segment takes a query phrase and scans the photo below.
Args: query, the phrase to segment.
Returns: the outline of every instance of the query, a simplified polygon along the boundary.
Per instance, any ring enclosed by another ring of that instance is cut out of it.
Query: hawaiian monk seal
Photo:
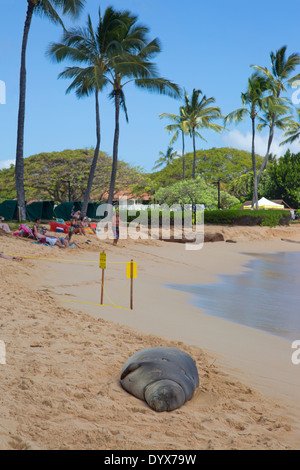
[[[199,377],[195,362],[187,353],[176,348],[168,347],[152,347],[137,352],[126,361],[121,372],[121,384],[124,389],[135,396],[147,402],[150,407],[156,411],[170,411],[180,407],[193,396],[194,391],[199,385]]]

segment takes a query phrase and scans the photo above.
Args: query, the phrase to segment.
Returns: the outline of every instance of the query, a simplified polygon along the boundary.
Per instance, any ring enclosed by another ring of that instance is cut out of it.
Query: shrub
[[[254,226],[256,225],[274,227],[278,225],[289,225],[291,218],[290,211],[278,210],[204,210],[204,223],[208,224],[223,225],[223,224],[230,225]],[[135,220],[145,225],[151,226],[151,223],[155,224],[155,220],[159,220],[159,226],[162,226],[162,210],[157,210],[153,211],[153,220],[151,221],[151,210],[145,210],[143,211],[138,211],[133,215],[128,215],[128,211],[120,211],[120,217],[122,221],[126,221],[129,223]],[[180,212],[170,212],[170,225],[174,226],[174,215],[177,224],[181,214],[183,222],[184,220],[184,213],[179,211]]]
[[[206,210],[204,214],[204,223],[217,224],[252,226],[256,225],[273,227],[279,225],[289,225],[291,218],[290,212],[282,210],[216,210],[210,211]]]

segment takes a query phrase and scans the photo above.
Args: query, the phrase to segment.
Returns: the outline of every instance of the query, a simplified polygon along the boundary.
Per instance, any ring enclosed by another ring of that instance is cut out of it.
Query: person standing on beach
[[[112,217],[112,228],[114,236],[114,240],[113,245],[116,246],[118,242],[119,236],[119,226],[120,222],[119,217],[119,212],[117,209]]]

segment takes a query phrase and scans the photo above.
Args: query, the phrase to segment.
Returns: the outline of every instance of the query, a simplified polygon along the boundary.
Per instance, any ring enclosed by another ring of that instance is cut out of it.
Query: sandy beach
[[[6,364],[1,364],[0,398],[1,402],[0,429],[0,449],[147,449],[176,450],[227,449],[299,449],[300,445],[300,367],[292,364],[291,342],[255,329],[210,316],[190,304],[189,295],[167,288],[166,284],[196,284],[216,282],[219,274],[235,274],[243,271],[251,255],[287,251],[299,251],[300,245],[291,241],[300,241],[300,225],[287,227],[234,227],[206,226],[206,232],[223,233],[224,241],[205,244],[200,251],[187,251],[184,244],[153,240],[121,240],[115,248],[111,240],[99,241],[95,235],[89,235],[90,243],[84,243],[83,237],[76,236],[81,248],[60,249],[41,246],[0,233],[0,250],[6,253],[25,257],[22,261],[0,260],[1,285],[0,322],[0,340],[6,344]],[[121,388],[119,378],[122,365],[135,351],[152,346],[174,346],[188,352],[196,362],[201,383],[191,400],[174,412],[156,413],[144,402],[130,395]],[[129,292],[125,263],[132,259],[137,263],[138,275],[134,282],[134,309],[129,309]],[[99,267],[99,255],[105,249],[108,263],[105,275],[105,306],[99,306],[101,271]]]

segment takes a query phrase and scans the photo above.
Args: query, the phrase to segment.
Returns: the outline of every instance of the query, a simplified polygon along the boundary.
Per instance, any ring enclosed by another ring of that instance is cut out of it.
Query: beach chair
[[[35,239],[35,237],[32,231],[28,225],[26,224],[21,224],[19,227],[19,231],[14,233],[14,235],[24,237],[24,238]]]

